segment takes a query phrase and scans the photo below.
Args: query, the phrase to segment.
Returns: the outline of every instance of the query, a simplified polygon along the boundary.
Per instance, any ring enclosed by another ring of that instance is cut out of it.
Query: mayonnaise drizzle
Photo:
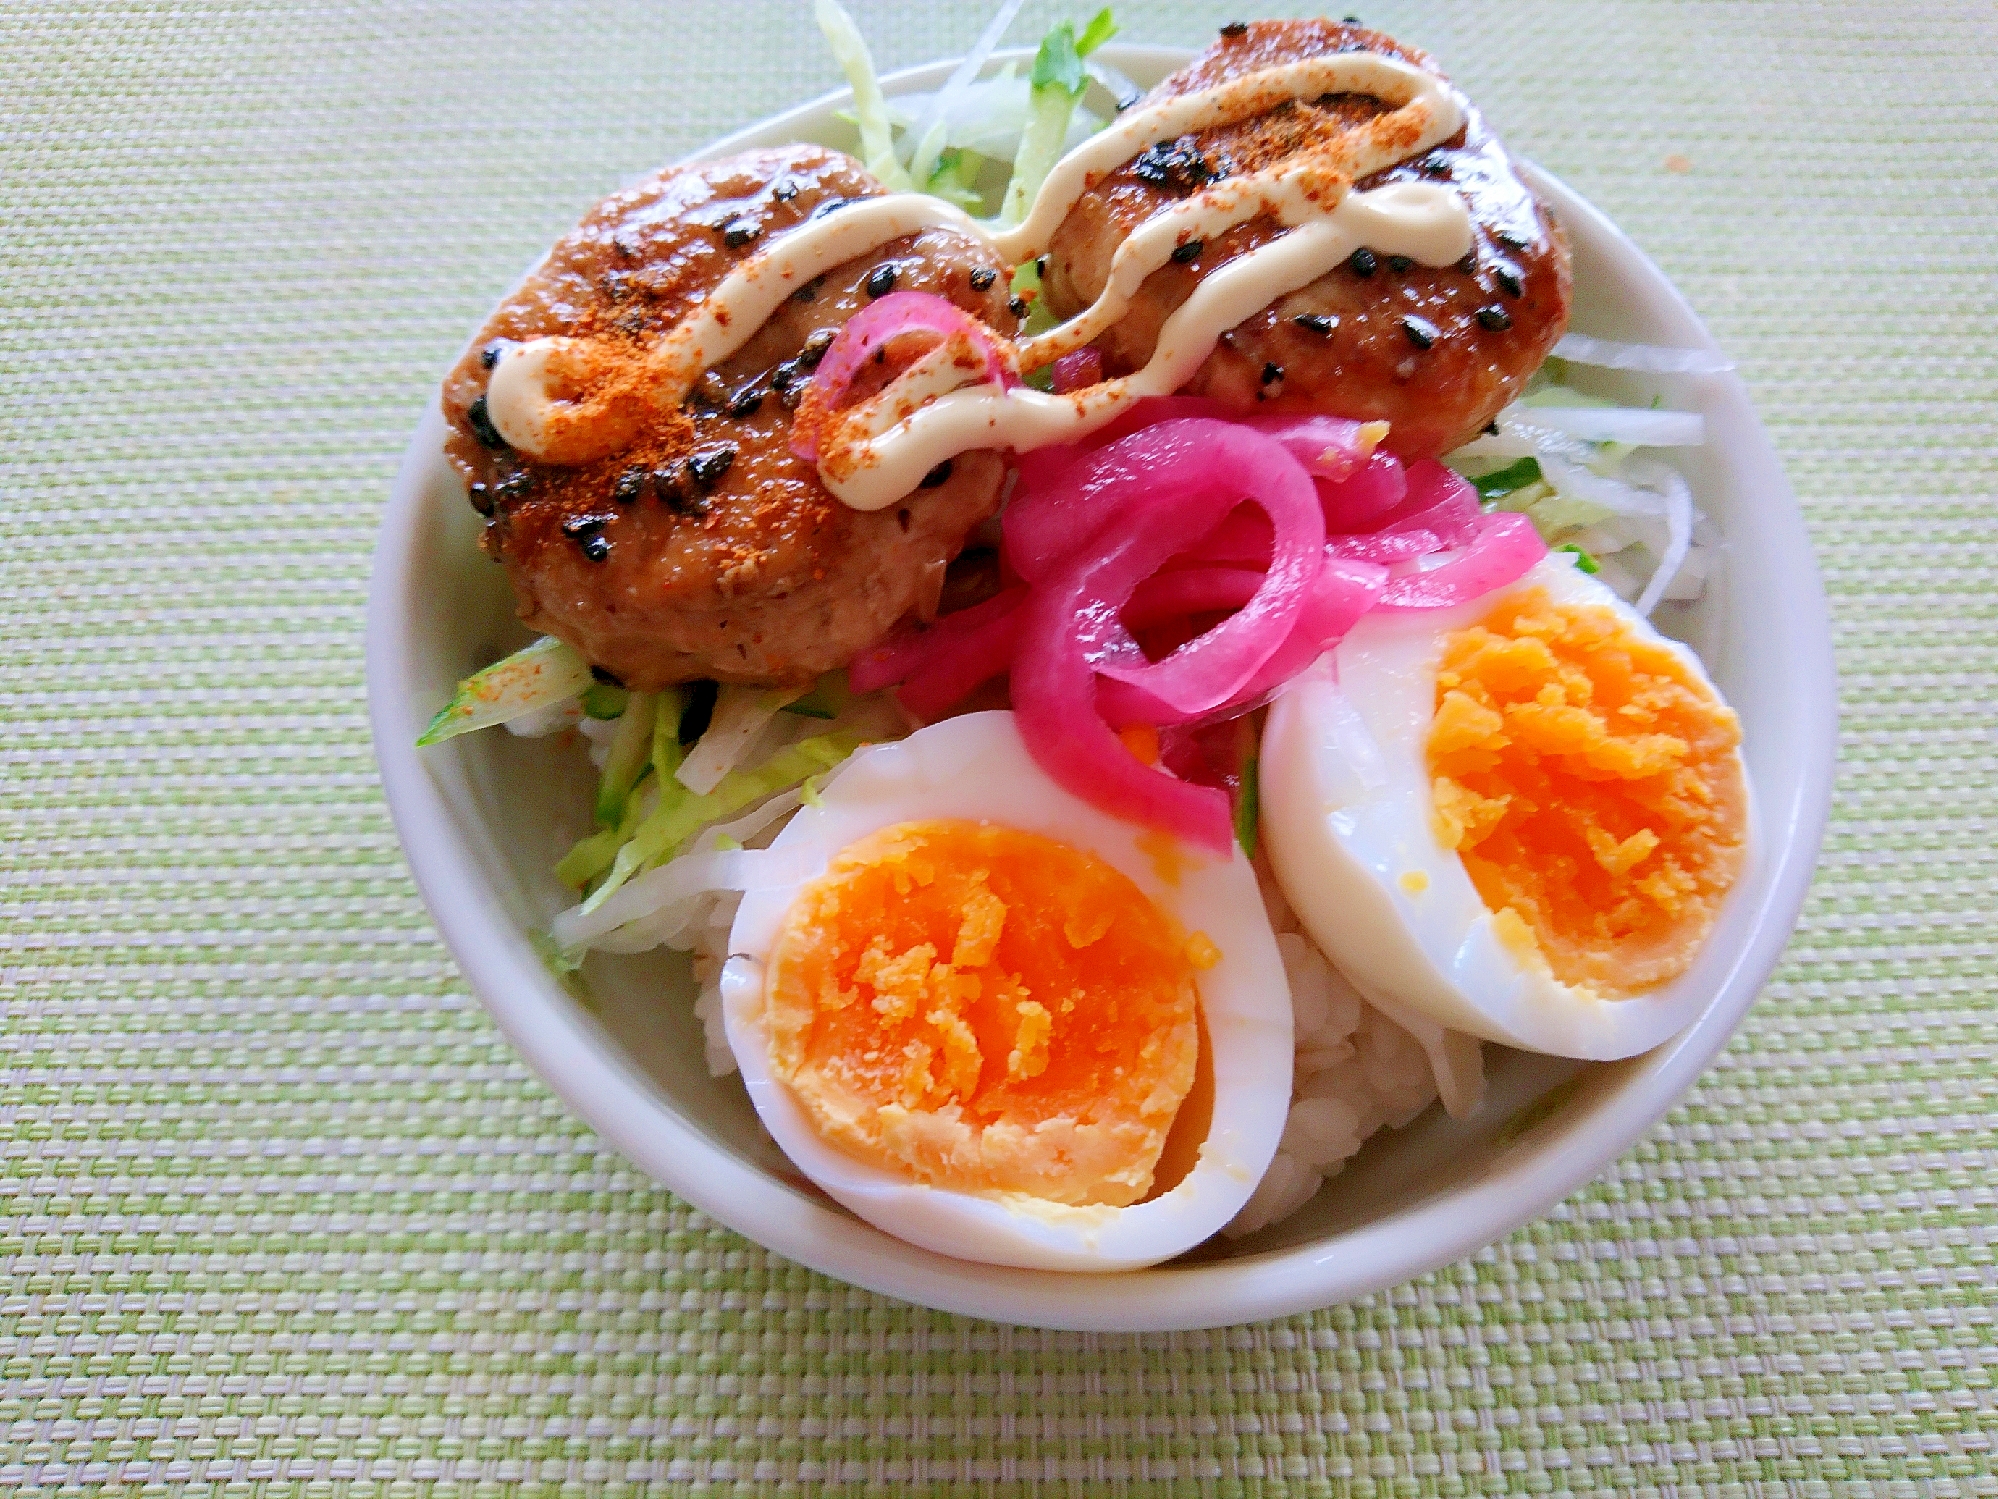
[[[1210,238],[1257,217],[1274,216],[1289,232],[1210,273],[1164,324],[1150,363],[1133,375],[1062,396],[987,384],[952,390],[943,360],[927,360],[841,419],[821,452],[820,475],[830,490],[855,510],[881,509],[909,493],[935,464],[975,447],[1025,450],[1086,435],[1144,396],[1170,394],[1194,374],[1223,332],[1326,273],[1362,244],[1432,265],[1449,265],[1472,248],[1470,214],[1458,193],[1439,184],[1398,182],[1368,193],[1351,193],[1349,184],[1447,140],[1462,124],[1456,101],[1442,79],[1391,56],[1357,51],[1295,61],[1131,111],[1058,162],[1020,225],[1000,231],[927,194],[894,194],[848,203],[783,234],[733,272],[647,355],[641,377],[655,409],[676,409],[703,372],[738,351],[800,285],[895,238],[943,227],[980,241],[1009,264],[1037,256],[1082,195],[1150,145],[1254,117],[1287,101],[1348,92],[1378,97],[1396,107],[1347,131],[1332,150],[1311,153],[1264,172],[1229,179],[1152,217],[1117,249],[1106,286],[1093,305],[1060,327],[1016,347],[1022,369],[1034,369],[1090,342],[1124,315],[1143,282],[1182,243]],[[563,400],[560,372],[577,341],[546,337],[514,347],[494,369],[487,395],[488,415],[507,442],[532,456],[574,464],[613,450],[630,435],[601,399]]]

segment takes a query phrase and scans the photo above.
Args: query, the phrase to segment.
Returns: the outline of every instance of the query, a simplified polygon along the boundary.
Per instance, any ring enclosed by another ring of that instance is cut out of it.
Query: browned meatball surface
[[[1476,110],[1459,94],[1465,125],[1449,142],[1358,183],[1365,190],[1399,179],[1453,184],[1464,196],[1473,217],[1474,250],[1462,263],[1438,269],[1368,250],[1230,331],[1185,388],[1247,410],[1300,410],[1391,422],[1387,446],[1402,457],[1434,456],[1472,438],[1516,393],[1565,328],[1571,285],[1569,257],[1559,226],[1518,175]],[[1064,318],[1089,305],[1104,287],[1117,247],[1150,215],[1231,174],[1263,169],[1389,107],[1368,96],[1338,94],[1151,148],[1089,191],[1054,234],[1045,278],[1051,309]],[[1153,90],[1152,99],[1195,92],[1263,68],[1340,51],[1369,50],[1393,56],[1442,75],[1426,55],[1376,32],[1328,20],[1257,22],[1222,40]],[[1145,281],[1128,315],[1097,341],[1108,375],[1129,374],[1150,359],[1161,326],[1206,274],[1282,233],[1275,220],[1259,218],[1207,243],[1194,262],[1164,266]]]
[[[907,614],[933,611],[947,564],[997,503],[1004,464],[994,453],[962,454],[895,507],[863,514],[838,501],[790,450],[791,414],[833,334],[853,313],[890,288],[938,293],[1010,334],[1006,273],[978,243],[941,229],[892,241],[805,286],[735,355],[705,375],[680,411],[662,416],[624,451],[575,468],[538,463],[504,445],[481,404],[498,347],[551,334],[605,341],[634,355],[671,331],[744,257],[817,212],[883,189],[851,158],[814,146],[790,146],[662,172],[599,203],[496,310],[444,383],[443,410],[452,430],[447,449],[488,521],[483,544],[507,566],[526,624],[564,639],[625,685],[649,690],[693,678],[795,684],[846,663]]]

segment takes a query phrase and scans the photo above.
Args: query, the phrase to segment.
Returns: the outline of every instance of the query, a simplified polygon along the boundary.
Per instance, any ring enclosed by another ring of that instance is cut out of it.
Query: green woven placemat
[[[1265,1326],[1150,1339],[1021,1332],[920,1311],[817,1278],[718,1228],[642,1178],[563,1112],[484,1019],[426,922],[381,806],[361,708],[360,612],[373,532],[400,447],[458,340],[516,272],[593,198],[634,173],[835,81],[800,3],[4,8],[0,20],[0,1141],[0,1489],[32,1493],[876,1492],[915,1483],[970,1493],[1994,1493],[1993,1162],[1998,565],[1998,25],[1989,6],[1370,3],[1367,19],[1437,51],[1512,140],[1612,213],[1660,260],[1739,359],[1804,503],[1833,600],[1845,704],[1843,780],[1819,882],[1785,967],[1719,1066],[1630,1156],[1551,1215],[1471,1260],[1369,1301]],[[961,48],[984,5],[857,6],[887,65]],[[1124,3],[1129,38],[1194,43],[1230,15],[1196,3]]]

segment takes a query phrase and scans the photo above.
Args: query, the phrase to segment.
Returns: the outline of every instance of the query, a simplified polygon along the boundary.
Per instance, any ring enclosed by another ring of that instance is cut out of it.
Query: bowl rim
[[[1816,728],[1784,803],[1757,807],[1758,835],[1771,860],[1753,927],[1698,1021],[1636,1063],[1629,1074],[1530,1151],[1514,1151],[1481,1178],[1317,1241],[1210,1262],[1101,1274],[1010,1269],[959,1261],[913,1247],[782,1183],[718,1147],[678,1113],[588,1013],[562,989],[508,915],[469,845],[456,834],[442,787],[414,749],[423,721],[403,679],[410,653],[425,472],[435,463],[445,427],[434,396],[403,457],[378,532],[366,603],[365,684],[375,753],[390,814],[422,899],[467,981],[524,1060],[563,1101],[641,1170],[709,1216],[771,1250],[849,1284],[942,1311],[1049,1329],[1130,1333],[1207,1329],[1305,1312],[1372,1294],[1465,1257],[1526,1224],[1593,1179],[1662,1118],[1725,1045],[1780,960],[1809,888],[1830,805],[1836,747],[1836,685],[1825,596],[1800,511],[1741,379],[1727,372],[1724,399],[1747,415],[1749,428],[1733,456],[1764,473],[1761,524],[1774,527],[1784,606],[1798,625],[1800,720]],[[1646,302],[1686,345],[1719,352],[1711,335],[1660,269],[1602,213],[1550,174],[1523,163],[1530,178],[1570,225],[1585,224],[1644,286]],[[684,161],[740,150],[853,102],[842,88],[719,138]],[[1161,75],[1195,55],[1186,48],[1111,45],[1103,60],[1140,77]],[[939,84],[956,64],[948,59],[883,75],[888,93]]]

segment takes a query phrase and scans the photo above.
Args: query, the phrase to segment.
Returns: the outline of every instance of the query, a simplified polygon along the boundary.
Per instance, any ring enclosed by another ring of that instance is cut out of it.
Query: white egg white
[[[748,893],[737,914],[722,983],[726,1032],[754,1106],[771,1136],[805,1175],[864,1220],[907,1241],[958,1258],[1018,1267],[1110,1271],[1157,1263],[1207,1240],[1236,1214],[1267,1170],[1285,1125],[1291,1092],[1292,1012],[1287,979],[1252,869],[1237,848],[1227,857],[1179,844],[1175,879],[1144,846],[1146,831],[1107,815],[1059,788],[1034,762],[1007,711],[946,719],[903,740],[860,751],[826,788],[819,804],[801,810],[772,846],[801,856],[795,884]],[[1121,872],[1186,929],[1205,933],[1221,952],[1218,964],[1195,975],[1214,1074],[1212,1124],[1194,1167],[1177,1185],[1148,1201],[1126,1207],[1072,1207],[1016,1195],[981,1195],[923,1185],[849,1156],[821,1138],[791,1090],[773,1076],[763,1013],[763,972],[782,921],[804,883],[821,875],[837,852],[879,828],[903,822],[945,818],[981,820],[1047,836],[1094,855]]]
[[[1448,1029],[1539,1052],[1597,1060],[1639,1055],[1681,1030],[1702,1011],[1711,990],[1694,972],[1652,991],[1621,999],[1599,998],[1524,964],[1498,937],[1493,920],[1456,852],[1437,842],[1426,752],[1444,636],[1481,620],[1508,593],[1539,585],[1558,603],[1609,606],[1644,638],[1662,640],[1702,682],[1707,674],[1690,649],[1664,638],[1605,586],[1576,569],[1571,556],[1554,552],[1511,587],[1454,609],[1364,618],[1329,657],[1287,687],[1271,709],[1262,740],[1260,766],[1264,835],[1281,887],[1312,937],[1365,995],[1391,1013],[1403,1006]]]

